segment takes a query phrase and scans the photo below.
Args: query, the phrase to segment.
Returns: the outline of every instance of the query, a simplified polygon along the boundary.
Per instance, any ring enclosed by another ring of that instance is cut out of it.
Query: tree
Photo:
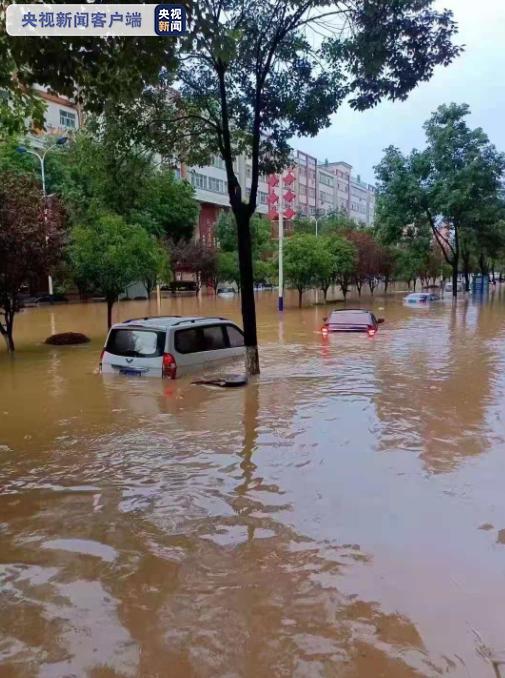
[[[284,270],[287,281],[299,291],[299,307],[302,306],[303,293],[305,289],[309,288],[329,278],[331,271],[331,259],[321,257],[322,248],[315,235],[309,234],[295,234],[286,240],[284,248]]]
[[[333,256],[334,270],[333,276],[334,282],[340,286],[344,299],[346,299],[350,285],[356,269],[358,257],[357,249],[353,243],[346,239],[337,235],[331,235],[327,237],[328,246]]]
[[[467,104],[440,106],[424,125],[427,141],[426,149],[422,152],[414,150],[409,156],[404,156],[398,149],[390,147],[376,171],[379,181],[378,202],[379,217],[401,238],[402,231],[408,224],[421,231],[428,227],[439,246],[446,261],[452,267],[453,295],[457,296],[457,281],[463,241],[471,242],[471,238],[467,239],[471,232],[481,233],[484,226],[497,221],[501,206],[498,198],[502,173],[505,169],[505,156],[497,151],[480,128],[471,130],[464,119],[470,112]]]
[[[379,270],[379,246],[371,232],[363,230],[357,230],[346,234],[346,238],[355,245],[357,253],[357,260],[354,272],[354,282],[360,296],[363,283],[367,281],[372,295],[378,282]]]
[[[211,283],[216,280],[218,264],[218,252],[214,248],[208,247],[200,241],[180,241],[177,243],[173,243],[171,247],[172,263],[172,268],[173,272],[180,271],[192,272],[195,281],[197,294],[200,290],[203,282],[207,282]]]
[[[61,194],[69,208],[73,222],[81,224],[93,222],[97,214],[106,211],[112,211],[123,216],[126,221],[140,224],[156,236],[177,241],[181,238],[187,240],[192,237],[199,210],[198,202],[194,199],[194,189],[187,181],[178,179],[170,167],[155,165],[153,153],[133,137],[135,130],[127,127],[123,118],[115,119],[112,111],[108,110],[101,118],[90,118],[85,128],[78,131],[72,141],[62,152],[48,156],[47,178],[48,190]]]
[[[97,291],[105,297],[107,304],[107,324],[110,329],[112,319],[112,308],[118,297],[128,285],[140,280],[155,279],[160,272],[164,255],[154,237],[138,224],[127,224],[121,216],[111,213],[101,213],[93,224],[73,227],[71,234],[70,256],[76,280],[80,285]]]
[[[251,249],[253,262],[271,254],[272,250],[272,225],[270,220],[259,214],[254,214],[250,222],[251,240]],[[220,249],[229,252],[238,252],[238,241],[236,225],[233,215],[228,211],[221,213],[215,227],[215,233]]]
[[[64,213],[61,205],[57,199],[53,199],[45,205],[39,184],[31,176],[1,172],[0,177],[0,334],[4,337],[9,351],[14,351],[15,347],[13,337],[14,317],[20,308],[19,296],[22,286],[36,280],[38,276],[45,275],[61,259],[64,236]]]
[[[147,227],[150,223],[150,230],[161,237],[168,238],[174,241],[187,240],[192,238],[198,218],[199,210],[199,205],[195,198],[195,191],[189,182],[177,178],[172,170],[164,169],[152,173],[145,182],[145,190],[142,195],[141,200],[136,212],[138,221]]]
[[[223,252],[219,252],[218,257],[218,262],[219,282],[234,282],[238,290],[240,290],[240,273],[238,259],[238,253],[225,251]]]
[[[229,200],[237,226],[247,371],[253,375],[259,372],[250,223],[257,205],[259,175],[283,168],[289,161],[289,139],[297,135],[313,135],[329,124],[330,117],[348,96],[353,109],[362,110],[375,106],[382,98],[404,99],[419,82],[430,78],[436,65],[450,63],[460,50],[451,43],[456,27],[450,12],[433,10],[431,0],[405,0],[393,3],[378,0],[336,1],[331,7],[323,0],[260,0],[229,2],[208,0],[192,4],[192,33],[180,42],[182,62],[177,75],[180,95],[172,98],[173,115],[159,116],[153,125],[160,135],[176,128],[175,142],[180,141],[183,153],[190,145],[192,152],[201,148],[201,154],[218,153],[225,162]],[[234,159],[243,151],[252,159],[251,183],[248,197],[235,172]],[[325,37],[319,41],[311,40],[307,33],[322,31]]]
[[[378,245],[379,251],[379,258],[378,267],[379,273],[384,282],[384,294],[387,295],[388,289],[390,284],[394,279],[398,269],[398,263],[399,253],[398,249],[388,245],[383,245],[379,243]]]
[[[34,41],[8,36],[5,25],[5,4],[0,15],[0,92],[0,139],[3,133],[24,132],[34,123],[39,128],[43,127],[43,104],[34,91],[34,85],[44,85],[76,102],[79,106],[100,113],[106,101],[130,101],[146,89],[146,85],[153,84],[157,81],[161,66],[167,73],[175,68],[174,53],[175,41],[141,36],[109,37],[105,40],[98,37],[51,37]]]

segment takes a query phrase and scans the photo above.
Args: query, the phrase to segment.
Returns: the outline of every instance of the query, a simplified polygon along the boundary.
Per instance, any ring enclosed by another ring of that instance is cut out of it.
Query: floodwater
[[[279,318],[272,293],[257,295],[262,375],[243,389],[216,390],[181,380],[173,382],[97,376],[95,370],[104,334],[105,308],[101,303],[25,310],[16,321],[18,352],[13,361],[0,351],[0,676],[213,678],[311,677],[388,678],[453,676],[496,678],[505,667],[505,395],[505,289],[498,289],[482,304],[473,300],[445,301],[430,310],[405,308],[396,297],[374,300],[375,313],[387,319],[376,337],[319,335],[324,308],[289,309]],[[187,299],[163,300],[162,312],[220,314],[239,320],[238,300]],[[49,333],[68,330],[83,331],[93,338],[87,346],[56,348],[41,345]],[[123,319],[156,312],[155,303],[123,302],[115,311]]]

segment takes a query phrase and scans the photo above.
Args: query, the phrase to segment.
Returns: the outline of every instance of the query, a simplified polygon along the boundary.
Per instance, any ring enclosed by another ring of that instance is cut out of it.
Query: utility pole
[[[55,142],[55,143],[47,148],[42,155],[35,151],[23,146],[19,146],[16,150],[20,153],[27,153],[33,155],[39,160],[41,171],[41,176],[44,210],[44,222],[47,234],[47,198],[45,174],[45,160],[47,153],[58,146],[61,146],[66,143],[68,137],[60,137]],[[54,293],[52,276],[48,273],[48,292],[51,297]],[[49,239],[46,233],[46,244]]]
[[[283,196],[284,186],[281,178],[279,195],[278,220],[278,278],[278,311],[284,311],[284,297],[283,293],[284,289],[283,253],[284,227],[284,213]]]

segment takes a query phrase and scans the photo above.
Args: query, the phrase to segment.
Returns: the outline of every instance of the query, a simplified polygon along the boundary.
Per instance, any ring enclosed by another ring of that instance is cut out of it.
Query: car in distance
[[[234,297],[236,293],[234,288],[232,287],[220,287],[222,288],[218,288],[217,293],[218,296],[228,298]]]
[[[104,374],[119,374],[135,376],[150,376],[174,379],[187,373],[210,367],[221,360],[243,356],[245,351],[243,333],[237,325],[227,319],[219,317],[192,317],[167,316],[134,319],[113,325],[109,332],[100,358],[99,371]]]
[[[334,332],[365,332],[371,337],[377,333],[379,324],[383,323],[384,319],[377,319],[374,314],[370,311],[362,309],[343,309],[332,311],[325,320],[321,330],[323,335],[327,335]]]
[[[437,293],[424,292],[419,293],[412,293],[406,296],[403,300],[406,305],[427,305],[432,302],[439,301],[440,297]]]

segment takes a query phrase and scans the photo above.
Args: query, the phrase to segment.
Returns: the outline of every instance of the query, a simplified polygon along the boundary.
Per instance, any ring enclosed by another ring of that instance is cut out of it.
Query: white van
[[[166,316],[134,319],[113,325],[110,330],[100,358],[99,368],[101,373],[174,378],[191,372],[209,367],[217,361],[245,355],[243,332],[232,322],[223,318]]]

